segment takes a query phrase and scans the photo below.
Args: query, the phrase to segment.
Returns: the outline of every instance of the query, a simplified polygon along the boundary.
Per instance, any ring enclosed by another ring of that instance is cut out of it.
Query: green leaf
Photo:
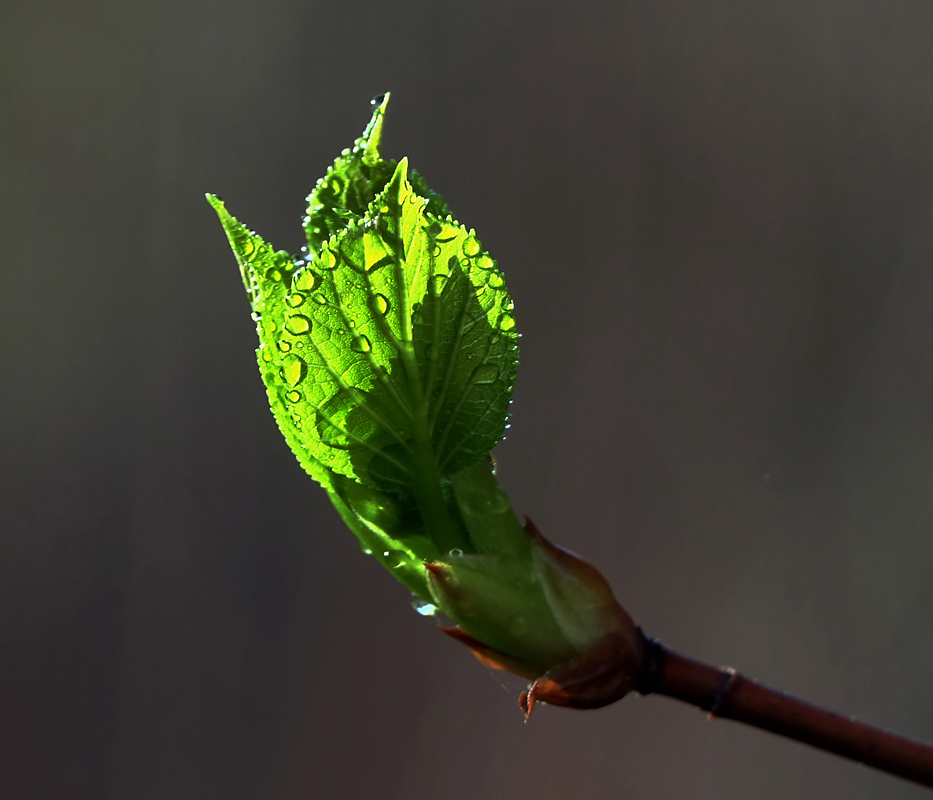
[[[277,344],[282,366],[274,381],[288,404],[296,426],[309,429],[311,455],[337,472],[373,487],[410,486],[419,467],[414,450],[429,443],[438,473],[446,475],[482,458],[500,439],[515,371],[517,346],[510,300],[494,262],[482,250],[476,236],[453,221],[432,218],[406,178],[407,162],[403,160],[367,215],[328,240],[314,260],[294,276]]]
[[[502,436],[515,375],[518,348],[512,306],[501,272],[475,235],[446,214],[446,206],[403,161],[384,162],[377,152],[387,97],[378,103],[372,121],[352,150],[345,151],[311,194],[305,225],[309,246],[308,257],[295,259],[275,249],[232,217],[218,197],[208,196],[226,230],[241,271],[257,325],[260,370],[276,420],[300,463],[367,532],[356,531],[365,549],[374,550],[367,538],[375,530],[393,554],[407,543],[402,560],[429,559],[452,548],[474,549],[447,478],[485,457]],[[360,499],[368,491],[378,500]],[[372,512],[377,506],[392,513]]]
[[[397,161],[383,160],[379,154],[384,115],[391,94],[387,93],[373,98],[374,114],[362,136],[356,140],[352,148],[345,149],[315,186],[308,198],[307,214],[303,222],[310,254],[316,255],[325,241],[346,227],[351,219],[361,217],[395,172]],[[446,217],[450,212],[442,197],[429,189],[421,176],[412,169],[410,179],[416,193],[428,200],[428,209],[435,217]]]

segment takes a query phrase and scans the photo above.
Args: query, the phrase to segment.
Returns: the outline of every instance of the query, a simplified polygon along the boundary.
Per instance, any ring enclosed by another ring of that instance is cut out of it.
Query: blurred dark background
[[[299,250],[305,193],[368,121],[370,96],[392,89],[383,152],[408,156],[505,268],[524,339],[512,430],[498,451],[502,484],[545,534],[599,564],[636,620],[673,647],[907,735],[933,741],[933,4],[924,1],[784,0],[768,3],[621,0],[337,3],[332,0],[90,0],[78,3],[7,0],[0,10],[0,398],[0,798],[9,799],[213,800],[323,798],[490,799],[921,798],[926,793],[895,779],[658,698],[632,698],[595,713],[542,708],[523,726],[516,694],[411,610],[405,590],[362,554],[321,492],[299,469],[269,414],[254,360],[254,331],[233,258],[203,192],[220,193],[232,211],[282,249]]]

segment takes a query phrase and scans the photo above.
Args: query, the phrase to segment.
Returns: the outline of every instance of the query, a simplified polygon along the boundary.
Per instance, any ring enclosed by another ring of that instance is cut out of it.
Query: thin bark
[[[736,720],[837,754],[929,787],[933,787],[933,746],[908,739],[831,712],[763,686],[738,674],[735,670],[716,668],[680,655],[664,647],[658,641],[642,635],[642,657],[635,689],[642,694],[660,694],[690,703],[708,712],[712,716]]]

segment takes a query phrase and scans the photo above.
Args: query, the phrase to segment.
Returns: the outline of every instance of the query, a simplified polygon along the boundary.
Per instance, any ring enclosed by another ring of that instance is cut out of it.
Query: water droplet
[[[273,356],[269,348],[264,345],[261,349],[262,360],[267,363],[271,363],[273,360]]]
[[[287,352],[291,350],[291,343],[285,340],[281,340],[276,343],[276,345],[280,352]]]
[[[381,106],[384,102],[386,97],[385,93],[374,96],[371,101],[371,105],[376,106]]]
[[[440,257],[442,252],[442,248],[441,248],[440,244],[435,243],[434,250],[433,248],[433,253],[434,257]]]
[[[504,285],[504,281],[501,273],[496,271],[489,274],[487,281],[488,285],[494,288],[500,288]]]
[[[285,394],[288,401],[292,403],[297,403],[301,401],[302,395],[299,391],[295,390],[291,390]]]
[[[390,553],[390,551],[384,551],[383,553],[383,557],[389,557]]]
[[[323,293],[317,293],[313,296],[313,300],[318,304],[321,305],[325,305],[329,302],[326,297]]]
[[[499,370],[494,364],[485,364],[476,368],[473,373],[473,382],[476,384],[489,384],[494,383],[499,376]]]
[[[492,258],[485,254],[483,254],[477,259],[476,264],[480,269],[485,270],[492,270],[495,266],[495,262]]]
[[[387,298],[381,294],[376,294],[374,298],[374,304],[379,313],[385,315],[388,311],[390,307],[390,304]]]
[[[266,279],[275,282],[280,282],[283,278],[282,272],[278,268],[274,267],[266,271],[265,276]]]
[[[305,296],[300,293],[296,292],[289,295],[287,299],[287,304],[293,308],[297,308],[303,304],[305,300]]]
[[[467,236],[462,245],[462,251],[466,256],[471,258],[477,256],[481,250],[481,245],[473,233]]]
[[[515,328],[515,322],[514,317],[508,314],[503,314],[499,321],[499,326],[500,330],[505,331],[509,331]]]
[[[433,616],[437,611],[437,606],[429,602],[424,600],[416,595],[412,595],[411,606],[419,614],[425,616]]]
[[[290,418],[292,422],[296,427],[300,428],[302,423],[301,416],[297,414],[292,414]]]
[[[284,358],[281,370],[282,377],[288,385],[294,387],[301,383],[305,376],[307,371],[307,366],[303,360],[297,356],[293,355],[288,355]]]
[[[324,247],[320,252],[315,264],[322,269],[331,270],[337,267],[337,259],[334,253],[330,250]]]
[[[369,339],[364,335],[360,335],[355,338],[351,344],[351,349],[357,352],[365,353],[371,351],[371,344]]]
[[[448,555],[452,558],[459,558],[463,556],[463,551],[459,548],[454,548],[450,550]]]
[[[284,328],[290,333],[297,336],[308,333],[311,328],[311,322],[308,317],[301,315],[292,315],[287,321]]]

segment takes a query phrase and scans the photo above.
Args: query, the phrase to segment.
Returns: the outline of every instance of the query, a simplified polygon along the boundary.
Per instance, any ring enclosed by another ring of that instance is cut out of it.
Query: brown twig
[[[736,720],[837,754],[933,788],[933,746],[901,737],[810,704],[763,686],[738,674],[735,670],[716,668],[682,656],[666,648],[659,642],[643,635],[639,628],[641,657],[635,688],[641,694],[660,694],[690,703],[717,717]]]

